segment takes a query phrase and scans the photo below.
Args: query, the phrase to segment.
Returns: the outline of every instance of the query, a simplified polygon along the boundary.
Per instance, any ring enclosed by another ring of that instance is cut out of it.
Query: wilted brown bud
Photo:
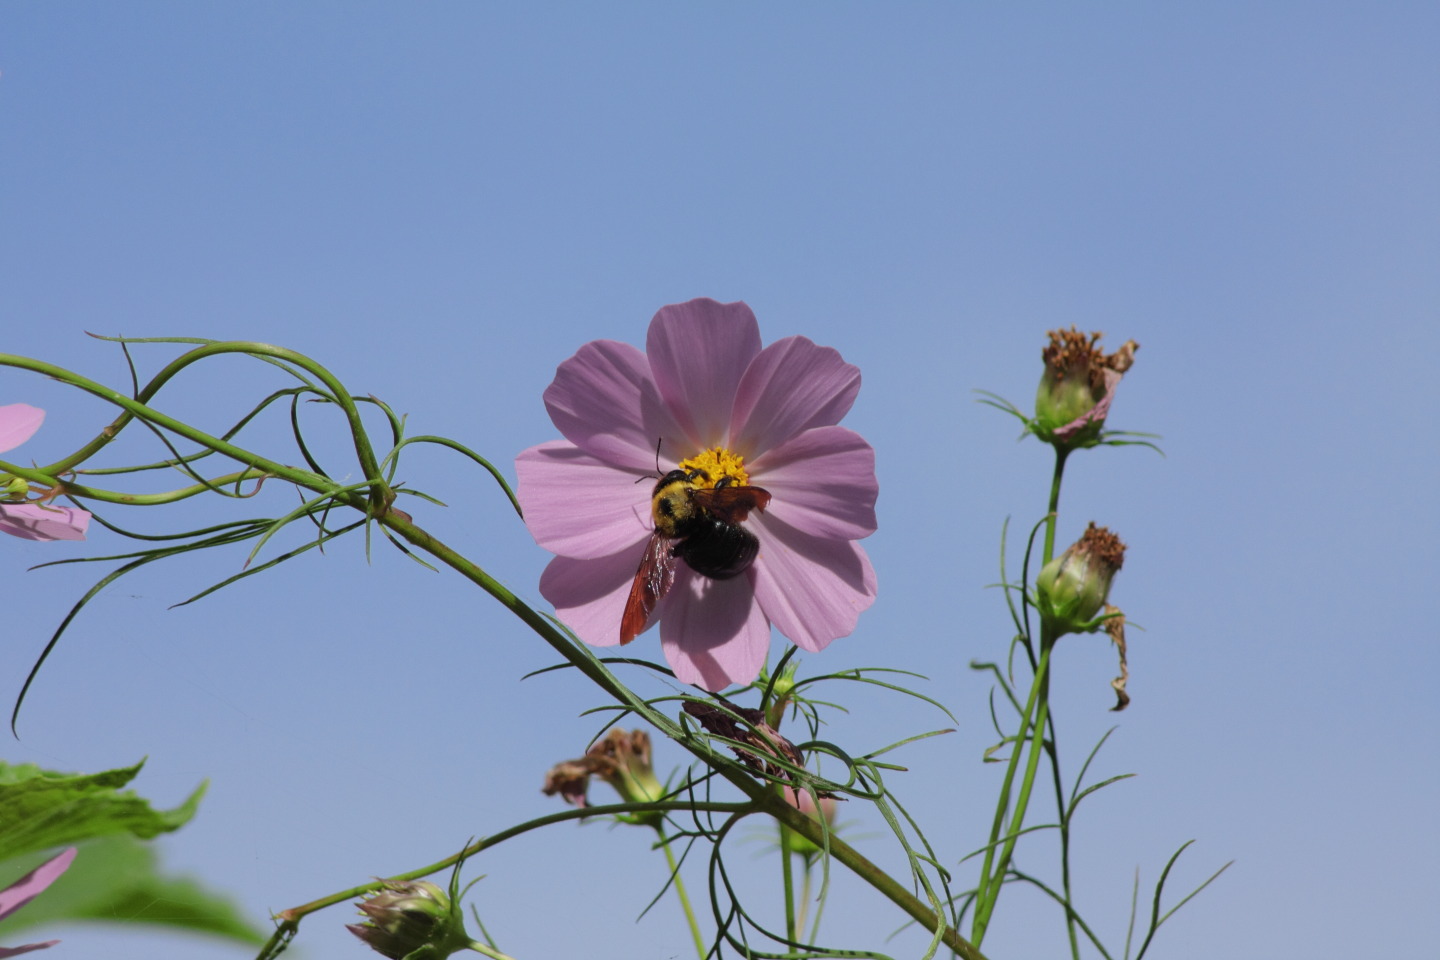
[[[651,746],[648,734],[642,730],[624,731],[616,728],[592,746],[584,757],[558,763],[547,772],[542,792],[547,795],[559,794],[568,802],[579,807],[587,806],[587,790],[590,777],[599,777],[611,785],[625,802],[647,802],[662,799],[665,793],[664,788],[655,775],[651,763]],[[648,822],[659,817],[652,817],[637,814],[635,820]]]
[[[1118,652],[1120,674],[1110,683],[1117,696],[1117,705],[1111,709],[1116,712],[1126,709],[1130,702],[1130,697],[1126,689],[1129,675],[1128,670],[1125,631],[1125,616],[1118,608],[1107,604],[1104,611],[1110,617],[1104,621],[1105,630]]]
[[[776,758],[782,757],[797,767],[803,766],[803,755],[793,744],[767,723],[762,711],[738,706],[716,695],[724,709],[698,701],[685,701],[683,709],[689,714],[695,717],[708,732],[747,745],[749,749],[731,746],[737,758],[756,771],[772,777],[789,777],[788,771],[772,761]]]

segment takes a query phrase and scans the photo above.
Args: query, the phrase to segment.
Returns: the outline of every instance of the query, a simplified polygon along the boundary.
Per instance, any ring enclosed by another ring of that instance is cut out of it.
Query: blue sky
[[[297,348],[409,415],[411,431],[452,436],[512,471],[514,453],[555,436],[539,398],[559,362],[596,337],[640,343],[657,307],[701,295],[751,304],[767,341],[798,333],[839,349],[865,376],[850,425],[878,450],[880,530],[868,541],[880,595],[856,632],[813,659],[815,671],[876,664],[920,671],[961,722],[958,733],[910,747],[895,785],[952,863],[983,842],[999,774],[979,761],[990,740],[986,683],[966,663],[1002,656],[1010,631],[994,583],[1002,521],[1025,530],[1044,511],[1048,458],[971,392],[987,388],[1029,405],[1045,329],[1073,325],[1142,344],[1110,417],[1113,427],[1162,433],[1165,458],[1139,449],[1077,455],[1060,509],[1062,541],[1096,519],[1131,545],[1113,597],[1131,616],[1132,709],[1110,715],[1111,654],[1093,637],[1064,640],[1054,694],[1071,765],[1115,722],[1102,771],[1141,775],[1098,796],[1078,826],[1081,902],[1112,943],[1120,943],[1134,869],[1151,883],[1172,849],[1194,838],[1176,881],[1193,884],[1232,857],[1237,865],[1165,927],[1151,957],[1427,956],[1440,934],[1435,620],[1429,614],[1440,461],[1431,435],[1440,299],[1440,14],[1429,4],[783,5],[9,3],[0,12],[0,306],[7,346],[123,387],[123,358],[85,333],[253,339]],[[169,805],[207,776],[212,790],[196,823],[161,843],[166,863],[231,890],[255,916],[441,857],[469,839],[554,809],[537,791],[546,767],[582,751],[602,697],[573,676],[519,679],[554,658],[507,615],[456,579],[354,541],[176,611],[166,607],[239,568],[239,552],[133,577],[101,595],[47,666],[5,758],[85,771],[151,758],[138,788]],[[633,922],[664,878],[638,833],[593,825],[555,830],[485,857],[472,898],[505,950],[520,959],[574,952],[574,930],[590,931],[589,957],[683,957],[688,941],[673,909]],[[546,559],[483,477],[453,456],[416,451],[403,473],[450,506],[415,511],[422,523],[530,598]],[[100,535],[83,547],[5,543],[10,597],[0,668],[8,693],[93,571],[25,566],[120,549]],[[50,461],[88,439],[111,414],[49,382],[0,372],[0,401],[40,404],[51,416],[24,455]],[[167,410],[223,427],[280,381],[235,359],[176,385]],[[854,695],[827,737],[868,750],[949,721],[894,698]],[[850,881],[836,877],[830,941],[918,956],[917,940],[881,941],[899,921]],[[1012,894],[985,946],[991,957],[1056,956],[1062,927],[1038,899]],[[69,956],[237,958],[241,950],[104,932],[63,931]],[[307,921],[300,942],[311,959],[361,956],[333,910]],[[129,527],[175,530],[201,515],[191,508],[117,515]],[[862,851],[893,863],[879,819],[855,812]],[[764,891],[778,872],[755,848],[731,851]],[[279,452],[284,424],[273,423],[254,442]],[[137,437],[115,455],[160,456]],[[148,371],[170,354],[136,351]],[[661,745],[662,772],[682,758]]]

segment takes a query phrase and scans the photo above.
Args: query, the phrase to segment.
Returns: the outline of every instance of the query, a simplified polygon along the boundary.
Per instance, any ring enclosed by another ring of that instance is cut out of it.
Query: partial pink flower
[[[858,541],[874,531],[877,491],[873,449],[857,433],[838,425],[858,394],[861,374],[836,351],[795,335],[762,347],[757,321],[746,304],[699,299],[662,308],[649,325],[646,352],[615,341],[591,341],[560,366],[543,399],[563,438],[528,449],[517,456],[518,493],[528,527],[540,546],[556,554],[541,578],[540,589],[562,620],[587,644],[618,645],[622,612],[654,526],[651,508],[658,443],[661,474],[682,463],[739,464],[731,480],[765,489],[773,497],[764,509],[751,512],[743,525],[761,544],[753,564],[733,579],[713,580],[677,562],[674,583],[649,620],[659,624],[662,649],[678,679],[712,691],[753,681],[767,658],[771,626],[811,653],[852,632],[860,613],[874,601],[875,573]]]
[[[84,540],[92,514],[82,509],[52,505],[42,500],[0,501],[0,532],[25,539],[40,541],[65,540]],[[6,452],[25,442],[37,431],[45,416],[44,411],[27,404],[20,403],[0,406],[0,453]],[[29,488],[24,481],[0,473],[0,496],[24,497]]]
[[[71,847],[33,870],[0,892],[0,921],[31,901],[67,870],[76,855],[76,849]],[[59,939],[11,948],[0,947],[0,960],[53,946]]]

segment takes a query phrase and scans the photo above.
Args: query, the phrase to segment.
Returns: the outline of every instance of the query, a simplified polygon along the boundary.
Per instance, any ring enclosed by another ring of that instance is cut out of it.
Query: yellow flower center
[[[744,468],[744,461],[742,457],[723,448],[712,448],[680,462],[679,469],[689,472],[699,471],[694,481],[696,486],[704,488],[713,488],[722,478],[729,477],[735,486],[748,485],[748,474]]]

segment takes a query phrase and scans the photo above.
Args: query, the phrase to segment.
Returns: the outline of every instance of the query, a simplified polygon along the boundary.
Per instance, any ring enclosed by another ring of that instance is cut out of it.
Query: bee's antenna
[[[655,457],[655,473],[656,477],[662,476],[659,466],[659,454],[663,438],[657,438],[657,443]],[[643,480],[656,478],[643,476],[634,481],[637,484]]]

